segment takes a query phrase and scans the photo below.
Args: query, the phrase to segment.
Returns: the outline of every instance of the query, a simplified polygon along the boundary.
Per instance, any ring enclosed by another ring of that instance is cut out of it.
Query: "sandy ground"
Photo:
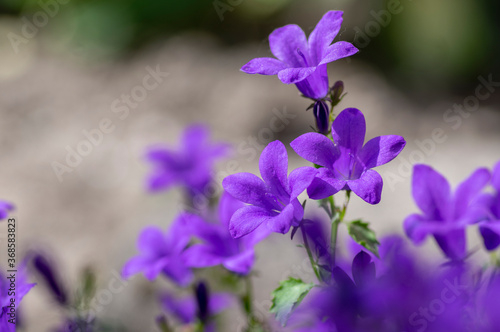
[[[0,198],[14,202],[17,207],[15,215],[19,222],[18,237],[21,254],[33,248],[45,248],[54,253],[68,283],[74,285],[82,269],[90,265],[98,271],[100,290],[106,290],[127,259],[136,253],[135,238],[144,226],[154,224],[166,227],[180,210],[181,193],[174,191],[153,196],[145,193],[144,180],[149,168],[142,159],[145,147],[160,142],[174,144],[185,126],[193,121],[209,124],[216,140],[230,142],[236,147],[248,148],[253,136],[263,142],[279,138],[286,144],[313,125],[312,113],[304,111],[309,102],[299,97],[295,88],[281,84],[276,77],[247,76],[237,69],[252,57],[269,55],[261,44],[233,49],[222,49],[208,37],[184,36],[153,46],[131,59],[107,64],[83,64],[77,56],[61,57],[30,47],[22,54],[0,64],[3,74],[0,83]],[[479,109],[454,128],[443,120],[443,114],[456,103],[463,103],[463,97],[446,97],[424,109],[410,102],[371,68],[355,60],[333,63],[330,78],[344,80],[348,94],[338,108],[357,107],[365,113],[368,126],[367,138],[385,134],[399,134],[407,139],[408,145],[398,160],[379,168],[385,182],[382,203],[371,207],[354,196],[347,218],[364,217],[381,234],[401,231],[402,220],[416,209],[410,194],[410,163],[425,162],[441,170],[454,186],[479,166],[491,167],[500,157],[499,138],[500,113],[488,107],[488,101],[481,102]],[[256,304],[264,310],[269,304],[269,294],[289,271],[307,279],[313,276],[302,267],[305,254],[284,236],[274,235],[259,246],[257,268],[259,276],[255,278]],[[172,287],[162,280],[152,285],[138,277],[129,282],[103,306],[99,315],[129,327],[131,331],[153,331],[152,320],[160,311],[153,297],[153,291]],[[37,287],[24,300],[24,315],[29,331],[47,331],[58,321],[59,311],[48,300],[50,295],[41,287]],[[112,128],[92,150],[58,179],[53,167],[54,162],[64,163],[69,149],[76,149],[85,139],[84,132],[98,129],[102,120]],[[157,68],[169,74],[125,115],[124,111],[115,113],[113,106],[121,96],[142,85],[148,70]],[[244,171],[257,172],[258,155],[262,149],[259,145],[250,152],[233,154],[232,163],[221,162],[218,170],[230,172],[235,163]],[[282,132],[270,132],[272,119],[290,113]],[[226,331],[235,331],[242,322],[234,308]],[[308,164],[290,150],[290,169]],[[440,133],[439,142],[429,143],[435,129]],[[472,230],[471,237],[476,242],[477,235]]]

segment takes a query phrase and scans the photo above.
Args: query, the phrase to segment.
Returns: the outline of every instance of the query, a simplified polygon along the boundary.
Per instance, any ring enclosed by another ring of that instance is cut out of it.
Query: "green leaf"
[[[304,283],[302,280],[289,277],[287,280],[280,282],[280,286],[272,292],[273,299],[271,309],[270,307],[270,312],[275,313],[277,319],[284,327],[291,313],[300,303],[314,285],[313,283]]]
[[[356,220],[347,224],[348,226],[348,231],[351,236],[356,242],[364,247],[368,250],[373,253],[379,258],[378,247],[379,243],[377,239],[374,231],[369,228],[369,223],[364,222],[360,220]]]

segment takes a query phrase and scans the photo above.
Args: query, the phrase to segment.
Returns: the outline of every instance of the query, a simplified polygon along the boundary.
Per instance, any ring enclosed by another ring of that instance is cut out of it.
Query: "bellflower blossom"
[[[376,204],[380,202],[383,183],[381,176],[372,168],[388,163],[396,157],[403,149],[406,143],[403,137],[395,135],[379,136],[370,140],[363,146],[366,130],[365,118],[360,110],[353,108],[347,108],[340,113],[333,122],[331,131],[333,142],[327,137],[318,133],[307,133],[292,141],[291,145],[295,152],[305,159],[320,166],[318,174],[307,190],[309,197],[313,199],[322,199],[330,196],[341,190],[351,190],[365,201],[371,204]]]
[[[342,41],[331,44],[341,28],[343,11],[329,11],[323,16],[307,39],[304,32],[299,26],[291,24],[274,30],[269,37],[269,41],[271,52],[278,59],[266,57],[253,59],[242,67],[242,71],[249,74],[276,75],[285,84],[295,84],[301,93],[306,97],[317,100],[327,97],[329,87],[327,69],[327,64],[336,60],[353,55],[359,51],[350,43]]]
[[[427,165],[416,165],[413,172],[412,189],[412,196],[423,214],[411,214],[404,222],[404,228],[408,237],[416,244],[422,243],[428,235],[433,235],[437,243],[446,256],[453,260],[463,259],[466,255],[466,237],[465,228],[469,225],[480,221],[483,215],[477,202],[482,190],[490,180],[490,173],[485,167],[475,171],[463,182],[457,187],[456,191],[452,193],[448,182],[443,176]]]
[[[215,144],[209,141],[209,131],[205,126],[199,125],[192,125],[186,129],[181,139],[180,146],[177,150],[173,150],[166,147],[158,147],[150,148],[146,155],[147,160],[153,164],[154,168],[147,181],[147,186],[150,191],[154,192],[167,189],[175,185],[180,185],[186,188],[189,194],[193,196],[202,192],[212,179],[212,171],[214,162],[218,159],[226,155],[228,151],[228,145],[219,143]]]
[[[298,226],[304,215],[304,210],[297,198],[310,184],[316,174],[316,170],[311,167],[301,167],[293,170],[288,177],[288,156],[285,146],[279,141],[275,141],[268,144],[260,156],[259,165],[262,180],[252,173],[239,173],[230,175],[223,180],[223,186],[227,193],[239,200],[250,205],[239,209],[233,214],[229,223],[229,230],[232,236],[236,238],[246,235],[263,225],[272,231],[284,234],[288,232],[291,226]]]
[[[486,209],[486,220],[479,223],[479,229],[484,241],[485,248],[490,251],[494,250],[500,246],[500,161],[494,167],[491,180],[491,184],[496,191],[494,194],[485,194],[481,200]]]
[[[193,277],[191,270],[186,265],[182,254],[190,240],[189,224],[195,216],[183,212],[174,222],[166,234],[160,228],[153,226],[145,228],[139,236],[137,244],[140,254],[128,261],[123,268],[122,273],[123,278],[127,278],[136,273],[143,272],[145,277],[152,282],[161,272],[181,286],[189,285]]]
[[[6,201],[2,200],[0,200],[0,221],[8,217],[9,212],[13,211],[14,209],[14,205]]]
[[[219,208],[219,223],[211,223],[206,221],[201,218],[194,218],[190,224],[192,230],[192,234],[203,240],[203,243],[198,243],[191,246],[185,251],[184,256],[188,266],[196,268],[208,267],[222,264],[226,269],[239,274],[248,274],[253,266],[255,258],[254,246],[271,233],[267,228],[261,227],[246,236],[238,239],[234,239],[229,232],[229,226],[230,220],[235,211],[246,205],[225,193],[220,197]]]

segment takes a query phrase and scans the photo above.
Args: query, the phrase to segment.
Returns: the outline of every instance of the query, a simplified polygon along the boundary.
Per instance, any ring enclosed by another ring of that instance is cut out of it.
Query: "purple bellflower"
[[[158,147],[150,148],[146,155],[147,160],[155,166],[147,181],[147,186],[150,191],[155,192],[167,189],[175,185],[180,185],[186,188],[191,197],[202,192],[210,182],[212,178],[213,165],[216,160],[226,155],[228,151],[228,145],[224,144],[214,144],[209,141],[209,131],[205,126],[199,125],[192,125],[186,129],[180,142],[180,146],[177,150],[173,150],[166,147]]]
[[[220,197],[219,208],[219,223],[210,223],[200,218],[193,219],[191,223],[192,230],[192,234],[201,239],[204,242],[195,244],[186,249],[184,255],[187,265],[191,267],[198,268],[214,266],[222,264],[227,269],[233,272],[244,275],[249,273],[254,263],[255,257],[255,253],[254,246],[260,241],[269,235],[270,231],[264,227],[260,227],[253,232],[241,238],[234,239],[229,232],[229,225],[232,215],[239,209],[246,205],[225,193]]]
[[[500,161],[494,167],[491,180],[491,184],[496,191],[494,194],[485,194],[481,200],[486,209],[486,220],[479,223],[479,229],[484,241],[485,248],[490,251],[494,250],[500,246]]]
[[[140,252],[138,256],[132,258],[123,266],[122,275],[125,279],[137,273],[142,272],[147,279],[151,281],[155,279],[160,273],[162,273],[181,286],[187,286],[191,281],[193,276],[190,268],[186,266],[183,252],[190,240],[189,223],[197,217],[183,212],[174,222],[166,234],[160,228],[153,226],[145,228],[139,236],[137,245]]]
[[[317,100],[327,97],[329,87],[327,69],[327,64],[336,60],[353,55],[358,51],[352,44],[342,41],[331,44],[341,28],[343,11],[330,11],[325,14],[307,39],[302,29],[296,25],[287,25],[273,31],[269,37],[269,41],[271,52],[278,59],[265,57],[253,59],[242,67],[241,71],[249,74],[276,75],[284,84],[295,84],[301,93],[306,97]]]
[[[295,152],[305,159],[320,166],[318,174],[307,190],[309,197],[313,199],[322,199],[330,196],[341,190],[351,190],[365,201],[371,204],[376,204],[380,202],[383,183],[381,176],[372,168],[388,163],[396,157],[403,149],[406,143],[403,137],[395,135],[379,136],[370,140],[363,146],[366,130],[365,116],[358,109],[349,108],[342,111],[333,122],[331,131],[333,142],[327,137],[318,133],[307,133],[292,141],[291,145]]]
[[[275,141],[268,144],[260,156],[259,165],[262,180],[252,173],[239,173],[228,176],[223,181],[223,186],[227,193],[239,200],[250,205],[240,208],[233,214],[229,223],[229,231],[234,238],[238,238],[248,234],[263,224],[271,231],[284,234],[288,232],[291,226],[298,226],[304,215],[304,210],[297,198],[310,184],[316,174],[316,170],[311,167],[301,167],[293,170],[288,177],[288,156],[285,146],[279,141]]]
[[[14,209],[14,205],[6,201],[0,200],[0,221],[8,217],[9,212],[13,211]]]
[[[465,228],[469,225],[478,222],[482,218],[483,213],[477,202],[482,190],[490,180],[490,173],[485,167],[475,171],[463,182],[457,187],[455,194],[451,192],[448,181],[440,174],[430,167],[425,165],[416,165],[413,172],[412,189],[412,196],[423,214],[413,214],[407,217],[403,224],[407,236],[416,244],[422,243],[428,235],[433,235],[437,243],[446,256],[453,260],[459,260],[466,257],[466,237]]]

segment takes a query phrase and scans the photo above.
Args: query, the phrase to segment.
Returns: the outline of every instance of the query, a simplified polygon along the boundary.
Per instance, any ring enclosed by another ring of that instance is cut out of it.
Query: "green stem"
[[[332,264],[335,266],[338,231],[339,224],[343,222],[348,204],[350,200],[350,190],[346,190],[346,200],[340,213],[337,212],[332,195],[329,199],[331,207],[332,215],[331,235],[330,242],[330,248],[332,259]]]
[[[301,226],[301,230],[303,238],[304,246],[307,252],[310,262],[312,268],[319,282],[322,282],[320,274],[317,268],[317,265],[315,261],[309,246],[306,233],[304,230],[303,226]]]

